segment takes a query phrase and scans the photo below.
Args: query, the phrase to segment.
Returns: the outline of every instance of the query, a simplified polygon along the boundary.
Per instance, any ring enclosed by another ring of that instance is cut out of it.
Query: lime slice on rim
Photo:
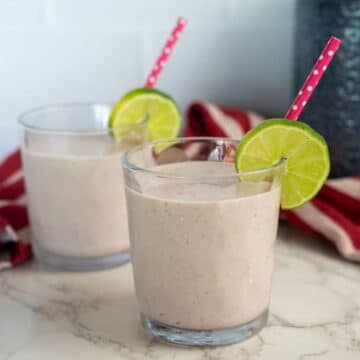
[[[241,141],[237,149],[236,156],[236,168],[238,172],[252,171],[269,166],[275,163],[282,157],[287,157],[286,168],[282,185],[281,202],[282,209],[289,209],[297,207],[314,197],[327,179],[330,169],[330,161],[328,148],[326,142],[323,137],[306,124],[299,121],[291,121],[284,119],[269,119],[246,134]]]
[[[168,95],[156,89],[150,88],[139,88],[126,93],[114,106],[110,115],[109,122],[109,128],[113,129],[113,134],[115,138],[121,138],[127,133],[126,126],[129,126],[146,121],[146,140],[153,141],[163,139],[170,139],[174,138],[178,135],[181,125],[181,114],[174,100]],[[166,144],[162,144],[162,147],[166,148]],[[157,151],[161,151],[158,145]]]

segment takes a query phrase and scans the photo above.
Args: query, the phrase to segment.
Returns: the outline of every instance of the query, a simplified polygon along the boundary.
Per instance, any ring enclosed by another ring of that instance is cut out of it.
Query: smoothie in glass
[[[152,145],[143,145],[125,154],[123,162],[128,210],[129,226],[136,295],[143,328],[154,336],[166,341],[189,345],[221,345],[243,340],[260,330],[266,322],[269,304],[274,258],[274,249],[278,219],[281,181],[284,159],[269,168],[252,173],[236,174],[232,159],[225,156],[237,145],[236,141],[220,139],[197,139],[193,140],[180,140],[158,157]],[[193,151],[189,151],[190,147],[198,147],[198,155],[194,156]],[[165,152],[174,156],[165,156]]]
[[[124,151],[142,142],[143,138],[142,125],[133,126],[122,139],[116,141],[107,128],[107,124],[110,108],[104,105],[67,105],[65,106],[52,106],[28,112],[21,117],[20,121],[22,128],[23,144],[22,149],[30,222],[31,237],[36,257],[42,261],[57,267],[76,270],[93,270],[118,265],[129,260],[129,246],[126,208],[120,157]]]

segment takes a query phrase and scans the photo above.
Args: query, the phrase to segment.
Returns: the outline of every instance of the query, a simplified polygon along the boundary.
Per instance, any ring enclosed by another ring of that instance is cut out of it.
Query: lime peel
[[[171,139],[176,137],[180,131],[181,123],[181,114],[174,100],[168,94],[153,88],[138,88],[126,93],[114,106],[110,114],[108,126],[116,139],[120,139],[127,134],[132,125],[144,123],[145,128],[146,140],[153,141],[164,139]],[[159,153],[163,148],[166,148],[166,144],[160,144],[156,149]]]
[[[284,119],[269,119],[250,131],[244,136],[237,149],[236,154],[236,171],[241,172],[254,171],[271,165],[275,163],[282,157],[287,157],[287,162],[282,186],[281,203],[282,209],[289,209],[297,207],[312,199],[319,191],[329,175],[330,169],[330,160],[328,148],[326,142],[323,137],[306,124],[299,121],[291,121]]]

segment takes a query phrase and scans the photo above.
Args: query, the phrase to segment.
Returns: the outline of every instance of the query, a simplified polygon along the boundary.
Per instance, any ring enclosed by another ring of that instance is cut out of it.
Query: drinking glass
[[[113,129],[108,129],[108,121],[111,108],[107,105],[95,104],[67,104],[48,106],[28,111],[20,116],[22,155],[26,185],[27,203],[29,211],[31,240],[36,258],[50,265],[66,269],[80,271],[102,269],[122,264],[129,260],[129,246],[126,209],[121,166],[121,156],[124,151],[144,141],[144,122],[131,126]]]
[[[236,148],[239,141],[219,138],[182,138],[140,145],[126,152],[122,161],[126,192],[131,250],[137,303],[143,330],[161,340],[182,345],[216,346],[228,344],[244,340],[259,331],[267,322],[274,260],[274,251],[278,222],[281,183],[286,159],[281,159],[271,166],[251,172],[237,173],[234,165]]]

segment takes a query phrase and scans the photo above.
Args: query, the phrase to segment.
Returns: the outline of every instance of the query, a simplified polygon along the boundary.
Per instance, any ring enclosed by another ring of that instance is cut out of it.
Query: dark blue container
[[[360,0],[298,0],[296,12],[295,61],[294,97],[298,91],[317,58],[331,35],[339,37],[343,42],[341,47],[318,86],[309,103],[299,118],[308,123],[325,137],[329,145],[331,155],[332,167],[331,176],[336,177],[360,174]]]

